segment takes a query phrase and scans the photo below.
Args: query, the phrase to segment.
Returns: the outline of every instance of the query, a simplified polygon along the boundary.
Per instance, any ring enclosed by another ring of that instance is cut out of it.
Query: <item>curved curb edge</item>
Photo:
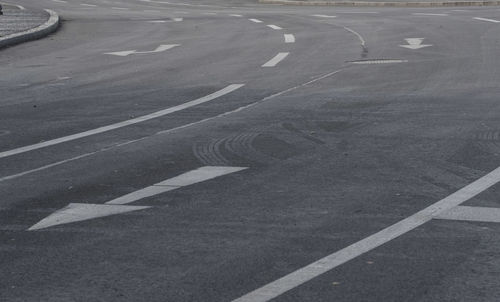
[[[268,4],[294,5],[303,6],[338,6],[361,7],[442,7],[465,6],[500,6],[500,1],[446,1],[424,2],[390,2],[356,1],[311,1],[289,0],[259,0],[259,3]]]
[[[37,27],[21,32],[11,34],[0,38],[0,48],[11,46],[21,43],[34,40],[39,39],[48,35],[56,31],[60,23],[60,19],[58,14],[52,10],[46,9],[45,11],[50,15],[49,19],[43,24]]]

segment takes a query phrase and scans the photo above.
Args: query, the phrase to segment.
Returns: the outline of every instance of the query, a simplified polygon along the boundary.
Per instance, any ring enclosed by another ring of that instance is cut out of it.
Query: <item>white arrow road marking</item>
[[[414,50],[426,47],[433,46],[430,44],[422,44],[422,43],[425,38],[406,38],[405,40],[407,41],[408,45],[400,45],[398,46]]]
[[[149,187],[142,189],[107,202],[103,205],[99,204],[71,203],[67,206],[53,213],[28,229],[29,231],[42,229],[57,225],[81,221],[139,210],[150,208],[150,206],[132,206],[124,205],[144,198],[153,196],[183,187],[198,183],[229,174],[248,169],[248,167],[205,166],[197,169],[166,180]]]
[[[14,155],[19,154],[70,141],[109,131],[157,118],[179,111],[204,103],[205,103],[230,93],[244,86],[244,84],[232,84],[224,88],[207,96],[172,107],[149,114],[128,120],[105,126],[94,129],[71,135],[39,143],[18,148],[2,152],[0,152],[0,159]]]
[[[277,30],[282,30],[282,28],[278,26],[274,25],[270,24],[272,25],[266,25],[272,29]]]
[[[285,42],[286,43],[295,43],[295,36],[292,34],[284,34]]]
[[[500,208],[480,207],[458,206],[436,216],[435,217],[436,219],[453,220],[471,221],[482,222],[493,222],[500,223]]]
[[[473,19],[483,21],[495,23],[500,23],[500,21],[498,20],[483,18],[478,17],[474,17]]]
[[[107,202],[105,204],[116,204],[114,205],[127,204],[143,198],[153,196],[161,193],[171,191],[186,186],[194,184],[235,172],[247,169],[247,167],[235,167],[213,166],[206,166],[180,175],[176,177],[166,180],[149,187],[142,189]]]
[[[349,246],[308,265],[264,286],[249,293],[233,301],[234,302],[265,302],[277,297],[286,292],[351,260],[419,227],[445,212],[465,202],[496,184],[500,181],[500,167],[454,193],[424,209],[419,212]]]
[[[42,229],[57,225],[87,220],[102,217],[134,211],[150,208],[149,206],[122,206],[108,205],[94,204],[74,203],[70,203],[69,205],[55,212],[42,220],[28,229],[29,231]]]
[[[171,49],[175,47],[180,46],[179,44],[173,44],[169,45],[162,45],[158,46],[155,50],[151,51],[138,51],[134,50],[115,52],[106,53],[104,54],[119,56],[127,56],[133,54],[148,54],[164,52],[165,51]]]
[[[327,18],[335,18],[338,16],[330,15],[324,15],[320,14],[316,14],[311,16],[314,16],[312,17]]]
[[[290,54],[287,52],[282,52],[280,53],[279,53],[274,57],[270,60],[261,66],[264,67],[274,67],[285,58]]]

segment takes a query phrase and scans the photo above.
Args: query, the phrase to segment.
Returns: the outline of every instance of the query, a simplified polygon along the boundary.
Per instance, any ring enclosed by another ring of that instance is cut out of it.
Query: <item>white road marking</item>
[[[284,34],[285,42],[286,43],[295,43],[295,36],[292,34]]]
[[[256,19],[255,19],[251,18],[253,19],[248,19],[251,21],[257,23],[262,23],[263,21]]]
[[[28,229],[28,231],[46,228],[57,225],[81,221],[123,213],[150,208],[150,206],[131,206],[125,205],[139,200],[183,187],[206,181],[212,179],[233,173],[247,169],[249,167],[205,166],[166,180],[156,184],[123,196],[107,202],[103,205],[99,204],[75,203],[71,203],[67,206],[53,213]]]
[[[274,25],[270,24],[272,25],[266,25],[272,29],[277,30],[282,30],[282,28],[278,26]]]
[[[18,5],[14,4],[14,6],[21,10],[26,10],[26,8],[20,5]]]
[[[369,12],[361,11],[339,11],[335,13],[344,14],[379,14],[379,12],[375,12],[367,11]]]
[[[238,17],[244,17],[242,15],[238,14],[229,14],[229,16]]]
[[[151,13],[159,13],[162,11],[158,10],[145,10],[142,12]]]
[[[363,47],[364,50],[366,46],[366,42],[362,36],[357,32],[348,27],[346,27],[344,26],[343,28],[348,31],[357,36],[360,42],[362,47]]]
[[[468,221],[485,222],[491,222],[500,223],[500,208],[482,207],[475,207],[461,206],[457,206],[434,217],[437,219],[454,220]]]
[[[162,45],[158,46],[155,50],[149,51],[140,51],[132,50],[116,52],[104,53],[105,54],[117,56],[128,56],[134,54],[150,54],[163,52],[170,49],[181,45],[177,44],[172,44],[170,45]]]
[[[79,4],[82,6],[89,7],[97,7],[97,5],[91,4],[82,3],[83,4]]]
[[[352,61],[348,63],[361,65],[366,64],[382,64],[401,63],[405,63],[409,61],[407,60],[389,59],[385,59],[387,60],[364,60]]]
[[[432,219],[472,198],[496,184],[500,181],[500,167],[445,198],[422,210],[409,217],[349,246],[308,265],[285,276],[247,294],[233,301],[234,302],[262,302],[271,300],[292,289],[345,263],[419,227]]]
[[[311,16],[322,18],[335,18],[338,16],[330,15],[324,15],[320,14],[316,14]]]
[[[280,62],[288,56],[290,54],[287,52],[283,52],[279,53],[273,58],[261,66],[264,67],[274,67]]]
[[[405,40],[407,41],[408,45],[398,45],[401,47],[410,49],[414,50],[432,46],[432,44],[422,44],[424,38],[406,38]]]
[[[129,8],[117,7],[111,7],[112,9],[117,10],[129,10]]]
[[[50,140],[6,151],[0,152],[0,158],[3,158],[31,151],[75,140],[97,134],[106,132],[142,122],[157,118],[179,111],[204,103],[208,102],[232,92],[244,86],[244,84],[232,84],[211,94],[189,102],[162,110],[149,114],[128,120],[90,130],[79,133]]]
[[[52,0],[53,2],[60,3],[67,3],[67,1],[61,0]]]
[[[477,17],[472,18],[476,20],[491,22],[494,23],[500,23],[500,21],[498,20],[483,18]]]
[[[200,14],[204,15],[217,15],[217,13],[213,12],[204,12]]]
[[[448,14],[436,13],[412,13],[412,15],[419,16],[449,16]]]
[[[179,22],[183,21],[183,18],[173,18],[171,19],[175,22]]]
[[[150,23],[165,23],[168,21],[164,20],[153,20],[149,21],[146,22]]]
[[[154,185],[131,193],[107,202],[105,203],[108,204],[121,205],[131,203],[141,199],[177,189],[183,187],[191,185],[229,174],[248,169],[248,167],[236,167],[214,166],[205,166],[158,183]]]
[[[42,220],[28,229],[30,231],[42,229],[57,225],[58,225],[87,220],[102,217],[134,211],[150,208],[149,206],[125,206],[107,205],[97,204],[75,203],[70,203],[69,205],[55,212]]]

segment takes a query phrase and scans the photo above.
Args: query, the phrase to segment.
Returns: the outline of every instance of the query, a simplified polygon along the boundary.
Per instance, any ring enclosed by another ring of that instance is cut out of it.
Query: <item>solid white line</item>
[[[440,214],[435,217],[436,219],[453,220],[469,221],[484,222],[491,222],[500,223],[500,208],[482,207],[474,207],[462,206],[458,206]]]
[[[495,23],[500,23],[500,21],[498,20],[483,18],[477,17],[472,18],[477,20],[484,21]]]
[[[292,34],[284,34],[285,42],[286,43],[295,43],[295,36]]]
[[[282,28],[278,26],[274,25],[266,25],[272,29],[277,30],[282,30]]]
[[[205,166],[166,180],[149,187],[128,194],[107,202],[105,203],[108,204],[121,205],[131,203],[141,199],[177,189],[183,187],[191,185],[229,174],[248,169],[248,167],[236,167],[214,166]]]
[[[449,16],[448,14],[432,13],[412,13],[412,15],[421,16]]]
[[[434,218],[470,199],[491,187],[500,181],[500,168],[498,168],[454,193],[413,215],[376,233],[349,246],[308,265],[260,288],[253,291],[233,301],[234,302],[261,302],[268,301],[312,279],[333,269],[402,235],[424,224]]]
[[[84,3],[80,4],[81,6],[90,7],[97,7],[97,5],[91,4],[87,4]]]
[[[262,23],[263,21],[256,19],[248,19],[251,21],[257,23]]]
[[[322,18],[335,18],[338,16],[329,15],[325,15],[315,14],[317,15],[313,15],[311,16]]]
[[[283,53],[278,53],[275,57],[270,60],[263,65],[261,66],[264,67],[273,67],[275,66],[281,61],[289,55],[289,53],[287,52],[281,52]]]
[[[204,103],[215,99],[232,92],[244,86],[244,84],[233,84],[211,94],[189,102],[149,114],[128,120],[105,126],[94,129],[71,135],[39,143],[18,148],[2,152],[0,152],[0,159],[14,155],[19,154],[62,143],[82,138],[101,133],[117,129],[146,121],[167,115],[179,111]]]

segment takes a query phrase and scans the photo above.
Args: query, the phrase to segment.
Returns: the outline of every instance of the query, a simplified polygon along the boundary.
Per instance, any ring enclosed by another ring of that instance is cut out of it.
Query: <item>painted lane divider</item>
[[[67,3],[67,1],[61,0],[52,0],[53,2],[60,3]]]
[[[316,14],[311,16],[314,16],[312,17],[327,18],[335,18],[338,16],[330,15],[324,15],[320,14]]]
[[[432,46],[432,44],[422,44],[422,43],[425,38],[406,38],[405,41],[409,44],[407,45],[398,45],[401,47],[410,49],[414,50]]]
[[[263,23],[263,21],[256,19],[248,19],[251,21],[255,23]]]
[[[236,17],[243,17],[243,15],[237,14],[229,14],[229,16]]]
[[[436,219],[451,220],[469,221],[482,222],[491,222],[500,223],[500,208],[480,207],[458,206],[440,214],[435,217]]]
[[[183,18],[173,18],[170,20],[151,20],[146,22],[151,23],[160,23],[175,22],[179,22],[183,21]]]
[[[278,26],[274,25],[270,24],[272,25],[266,25],[270,28],[276,30],[282,30],[282,28]]]
[[[290,54],[287,52],[283,52],[279,53],[274,57],[270,60],[261,66],[264,67],[274,67],[280,62],[288,56]]]
[[[412,13],[412,15],[419,16],[449,16],[449,14],[435,13]]]
[[[83,4],[79,4],[82,6],[89,7],[97,7],[97,5],[91,4],[82,3]]]
[[[295,43],[295,36],[292,34],[284,34],[285,43]]]
[[[247,167],[205,166],[166,180],[149,187],[131,193],[102,204],[72,203],[65,207],[53,213],[28,229],[30,231],[42,229],[57,225],[64,224],[124,213],[151,208],[151,206],[135,206],[125,205],[145,198],[150,197],[166,192],[205,181],[240,171],[248,169]]]
[[[484,18],[478,17],[474,17],[473,19],[481,21],[483,21],[495,23],[500,23],[500,21],[499,20],[491,19]]]
[[[208,102],[230,93],[244,86],[244,84],[232,84],[220,90],[208,95],[185,103],[162,110],[135,118],[116,123],[109,125],[86,131],[58,138],[10,150],[6,151],[0,152],[0,158],[3,158],[51,146],[75,140],[97,134],[106,132],[157,118],[179,111],[201,104]]]
[[[435,218],[439,218],[445,213],[479,194],[500,182],[500,167],[473,182],[445,198],[429,206],[407,218],[400,221],[349,246],[327,256],[257,289],[237,299],[232,302],[267,302],[329,271],[376,248],[413,230],[421,226]]]
[[[118,56],[128,56],[134,54],[145,54],[160,53],[178,46],[181,46],[178,44],[173,44],[169,45],[162,45],[158,46],[155,50],[149,51],[142,51],[132,50],[115,52],[105,53],[103,54]]]

